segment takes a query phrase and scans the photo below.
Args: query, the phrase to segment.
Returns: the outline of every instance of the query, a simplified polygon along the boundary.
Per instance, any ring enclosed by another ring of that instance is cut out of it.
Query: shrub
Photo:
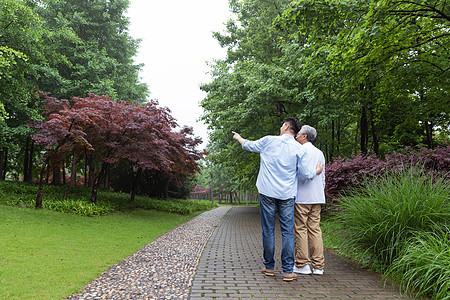
[[[108,207],[104,205],[97,205],[80,199],[78,200],[69,200],[51,201],[47,201],[43,203],[43,208],[55,211],[85,216],[93,216],[106,215],[115,210],[111,207]]]
[[[389,269],[387,275],[397,279],[401,283],[402,287],[406,292],[413,291],[417,293],[417,296],[426,296],[435,299],[450,299],[450,235],[449,237],[450,228],[446,227],[440,228],[438,225],[435,232],[419,232],[407,243],[406,247],[399,257],[393,263]]]
[[[210,201],[202,201],[175,199],[163,200],[140,196],[137,196],[134,202],[130,202],[130,195],[125,193],[119,193],[104,189],[100,189],[98,198],[95,204],[89,202],[91,192],[91,188],[80,187],[70,188],[67,193],[67,199],[63,199],[64,191],[64,186],[58,186],[44,185],[44,195],[43,208],[56,211],[87,216],[105,215],[115,211],[121,211],[139,209],[160,211],[185,215],[200,211],[204,211],[217,206],[213,206]],[[38,187],[34,184],[19,182],[0,181],[0,204],[13,205],[25,207],[34,207]]]
[[[350,158],[338,157],[326,165],[326,192],[329,202],[334,202],[339,195],[354,187],[361,187],[367,178],[375,179],[381,175],[410,166],[421,165],[429,174],[435,178],[442,177],[450,180],[450,145],[437,147],[434,151],[420,146],[416,151],[411,147],[407,147],[402,151],[393,153],[381,159],[373,155],[366,155],[359,153],[352,156]]]
[[[347,231],[349,243],[353,246],[358,248],[366,253],[372,263],[380,263],[383,270],[383,265],[388,265],[393,262],[411,237],[417,232],[433,232],[437,226],[448,226],[450,221],[450,190],[447,180],[430,177],[419,168],[411,167],[400,171],[391,171],[375,180],[368,179],[364,184],[364,189],[353,188],[348,194],[340,199],[338,207],[342,209],[338,216]]]

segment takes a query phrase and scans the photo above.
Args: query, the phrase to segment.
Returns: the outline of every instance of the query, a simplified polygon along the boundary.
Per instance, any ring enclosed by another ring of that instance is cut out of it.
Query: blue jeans
[[[295,259],[294,256],[295,246],[295,242],[293,229],[294,225],[294,208],[295,198],[291,198],[286,200],[282,200],[270,197],[260,194],[260,211],[262,230],[263,250],[264,264],[266,268],[272,270],[275,264],[274,258],[275,244],[275,237],[274,233],[275,227],[276,212],[278,209],[278,215],[282,236],[282,254],[281,252],[282,269],[284,273],[292,273]]]

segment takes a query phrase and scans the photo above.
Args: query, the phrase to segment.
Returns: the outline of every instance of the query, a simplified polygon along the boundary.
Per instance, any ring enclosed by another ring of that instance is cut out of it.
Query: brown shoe
[[[297,279],[297,274],[293,273],[284,273],[283,276],[283,280],[286,281],[292,281],[296,279]]]
[[[262,273],[266,275],[267,276],[274,276],[274,270],[270,270],[265,268],[263,270],[262,268]]]

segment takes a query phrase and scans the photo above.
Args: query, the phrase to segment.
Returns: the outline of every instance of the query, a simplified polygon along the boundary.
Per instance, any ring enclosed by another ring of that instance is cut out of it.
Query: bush
[[[154,210],[185,215],[200,211],[205,211],[217,206],[213,206],[210,201],[200,201],[176,199],[163,200],[140,196],[136,197],[134,202],[130,202],[130,195],[125,193],[119,193],[104,189],[99,190],[97,202],[94,204],[89,201],[92,189],[83,187],[68,188],[67,199],[63,199],[64,191],[64,186],[58,186],[44,185],[44,195],[43,208],[56,211],[87,216],[105,215],[115,211],[136,210],[134,209]],[[11,205],[34,208],[38,185],[20,182],[0,181],[0,204]]]
[[[338,216],[347,232],[349,242],[351,246],[356,247],[365,252],[372,264],[380,264],[381,269],[393,262],[408,243],[409,239],[417,232],[433,232],[438,227],[450,226],[450,189],[447,180],[430,177],[419,168],[413,167],[396,172],[392,171],[380,177],[376,181],[369,179],[364,182],[364,189],[353,188],[347,196],[340,198],[338,207],[342,209]]]
[[[78,200],[69,200],[51,201],[47,201],[43,204],[43,208],[50,210],[55,211],[73,214],[85,216],[93,216],[106,215],[115,210],[111,207],[108,207],[104,205],[97,205],[80,199]]]
[[[354,187],[361,187],[367,178],[375,179],[378,177],[391,171],[400,170],[406,167],[420,165],[432,176],[435,178],[441,177],[450,180],[450,145],[437,147],[433,150],[421,147],[416,151],[412,147],[407,147],[402,151],[393,153],[387,156],[383,159],[378,158],[374,155],[356,154],[349,158],[338,157],[326,165],[326,192],[329,202],[334,202],[339,195]]]
[[[442,228],[438,226],[436,232],[419,232],[407,243],[406,247],[397,260],[395,260],[389,269],[388,276],[395,278],[400,282],[405,291],[413,291],[417,293],[417,296],[426,296],[435,299],[450,299],[450,235],[449,237],[450,228],[446,227]]]

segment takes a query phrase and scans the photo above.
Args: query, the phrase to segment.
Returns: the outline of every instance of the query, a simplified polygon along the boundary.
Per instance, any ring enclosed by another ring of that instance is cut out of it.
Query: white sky
[[[161,0],[131,0],[127,15],[131,21],[129,33],[132,37],[142,39],[135,62],[145,64],[141,74],[141,81],[149,84],[150,98],[159,100],[160,106],[166,106],[172,111],[172,115],[180,126],[187,125],[194,127],[194,136],[199,136],[204,140],[200,148],[205,148],[207,140],[207,127],[199,119],[202,114],[202,109],[199,105],[200,101],[207,95],[199,89],[199,84],[211,82],[206,61],[225,58],[226,50],[221,48],[218,43],[212,36],[213,31],[225,32],[225,24],[231,15],[228,8],[228,0],[173,0],[169,1]]]

